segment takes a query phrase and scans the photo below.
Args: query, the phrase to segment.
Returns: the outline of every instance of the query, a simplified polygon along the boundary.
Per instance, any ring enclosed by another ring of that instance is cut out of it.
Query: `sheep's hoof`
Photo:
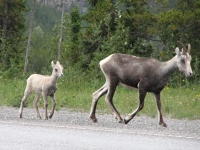
[[[38,119],[42,119],[42,117],[41,116],[37,116]]]
[[[96,119],[95,115],[90,115],[90,119],[94,122],[92,123],[97,123],[97,119]]]
[[[96,118],[91,118],[93,122],[93,123],[97,123],[98,122]]]
[[[127,122],[131,121],[124,118],[124,123],[127,124],[129,123]]]
[[[166,123],[162,122],[163,123],[160,123],[158,124],[164,127],[167,127]]]
[[[94,122],[92,123],[97,123],[98,122],[97,119],[91,120]]]
[[[123,123],[123,120],[121,119],[122,120],[118,120],[118,123]]]

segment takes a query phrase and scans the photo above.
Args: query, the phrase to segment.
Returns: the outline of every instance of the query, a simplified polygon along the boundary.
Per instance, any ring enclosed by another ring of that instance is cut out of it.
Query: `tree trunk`
[[[62,3],[62,10],[61,19],[60,32],[60,36],[58,44],[58,58],[57,58],[60,62],[60,50],[61,52],[60,48],[61,49],[62,35],[63,22],[64,10],[64,6],[65,2],[63,0]]]
[[[3,19],[3,25],[2,40],[2,45],[1,43],[2,49],[2,56],[1,61],[4,65],[5,61],[5,56],[4,58],[6,51],[5,52],[6,44],[5,46],[7,37],[8,21],[8,18],[7,20],[8,16],[8,0],[5,0],[4,5],[4,9],[3,14],[4,12]]]
[[[35,0],[33,0],[32,4],[31,15],[30,24],[29,31],[29,35],[27,47],[26,52],[25,61],[24,68],[24,72],[27,72],[28,61],[28,57],[30,52],[30,47],[32,34],[34,18],[35,6]]]

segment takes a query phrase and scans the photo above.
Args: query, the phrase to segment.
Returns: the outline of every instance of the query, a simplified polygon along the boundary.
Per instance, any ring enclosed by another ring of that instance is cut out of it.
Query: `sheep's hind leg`
[[[117,84],[119,84],[117,82],[113,82],[109,84],[109,88],[107,94],[105,98],[106,103],[107,103],[115,117],[118,121],[120,123],[124,122],[123,121],[119,113],[115,107],[113,103],[113,96],[115,92]]]
[[[22,99],[19,112],[20,118],[22,118],[23,108],[28,97],[25,95]]]
[[[93,93],[93,96],[91,108],[89,117],[90,117],[95,124],[97,122],[97,118],[96,118],[95,114],[97,103],[101,96],[102,96],[107,93],[108,89],[106,85],[106,82],[100,89]]]
[[[48,120],[47,110],[48,106],[48,98],[46,93],[43,93],[44,106],[45,110],[45,120]]]
[[[54,113],[55,107],[56,107],[56,103],[55,96],[53,95],[51,96],[50,96],[52,100],[53,104],[51,112],[49,116],[50,120],[51,119]]]
[[[23,108],[27,99],[32,92],[32,90],[26,88],[25,92],[24,93],[24,97],[22,99],[19,112],[20,118],[22,118]]]
[[[41,94],[37,94],[35,95],[34,104],[37,114],[37,116],[40,120],[41,118],[41,116],[39,112],[38,106],[38,102]]]

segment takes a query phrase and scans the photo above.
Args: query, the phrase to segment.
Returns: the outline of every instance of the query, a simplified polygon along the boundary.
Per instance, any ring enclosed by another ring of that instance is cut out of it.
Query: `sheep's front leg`
[[[157,106],[158,113],[159,117],[159,125],[164,126],[162,127],[167,127],[166,123],[164,121],[162,116],[161,105],[160,96],[160,92],[158,93],[154,93],[155,98]]]
[[[35,96],[34,103],[37,114],[37,116],[40,120],[41,118],[41,116],[39,112],[38,105],[38,101],[40,97],[41,94],[36,94]]]
[[[144,105],[144,103],[145,97],[147,92],[143,90],[139,90],[139,105],[137,109],[126,117],[124,119],[124,123],[127,124],[139,111],[143,109]]]
[[[50,120],[51,119],[54,113],[55,108],[56,104],[55,96],[53,95],[51,96],[50,96],[52,100],[53,104],[51,112],[49,116]]]
[[[46,93],[43,93],[44,104],[45,112],[45,120],[48,120],[47,110],[48,108],[48,97]]]

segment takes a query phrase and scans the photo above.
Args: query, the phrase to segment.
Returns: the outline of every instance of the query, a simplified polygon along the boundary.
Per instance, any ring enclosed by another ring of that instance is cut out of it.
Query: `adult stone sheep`
[[[175,50],[176,54],[171,60],[164,62],[159,61],[153,58],[138,57],[130,55],[122,54],[113,54],[100,61],[99,65],[106,79],[105,83],[100,89],[93,93],[93,98],[90,113],[90,117],[94,123],[98,121],[95,115],[96,108],[98,100],[105,94],[106,94],[105,100],[115,116],[118,122],[124,122],[126,125],[142,108],[143,110],[145,97],[148,91],[149,92],[153,93],[155,97],[158,111],[159,119],[159,124],[165,127],[167,126],[163,119],[161,109],[160,94],[164,87],[165,87],[170,76],[178,69],[183,72],[184,72],[187,77],[192,76],[193,74],[190,63],[191,61],[190,50],[191,48],[189,43],[188,45],[188,49],[180,42],[178,42],[183,48],[182,52],[180,52],[178,46]],[[139,105],[137,109],[130,114],[126,116],[123,121],[119,113],[114,106],[112,99],[118,84],[120,84],[125,87],[134,88],[138,89],[139,93]]]
[[[26,88],[24,93],[24,97],[22,99],[20,108],[19,112],[20,118],[22,118],[23,108],[27,99],[33,91],[36,93],[34,101],[35,109],[36,107],[37,117],[41,119],[41,116],[38,109],[38,101],[41,95],[43,96],[45,111],[45,119],[48,119],[47,111],[48,105],[48,97],[49,95],[53,102],[53,104],[52,109],[50,113],[49,118],[52,118],[56,104],[55,95],[55,93],[57,89],[56,82],[57,84],[57,79],[62,76],[63,76],[63,68],[61,64],[60,64],[58,60],[56,64],[54,64],[53,60],[51,63],[53,70],[51,76],[46,76],[38,74],[33,74],[27,79],[27,83]]]

